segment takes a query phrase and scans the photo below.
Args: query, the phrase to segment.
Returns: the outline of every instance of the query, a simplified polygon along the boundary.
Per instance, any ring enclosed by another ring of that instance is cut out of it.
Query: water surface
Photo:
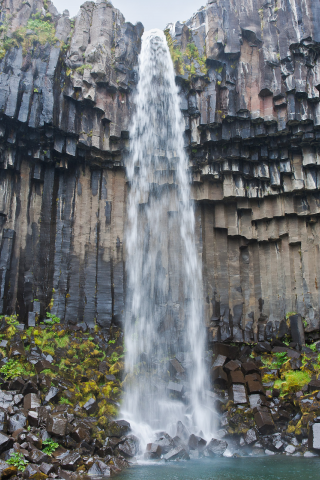
[[[116,478],[119,480],[307,480],[320,478],[320,457],[305,458],[278,456],[262,457],[250,458],[246,457],[238,458],[227,458],[207,459],[199,461],[176,462],[164,464],[140,465],[132,467],[128,470]]]

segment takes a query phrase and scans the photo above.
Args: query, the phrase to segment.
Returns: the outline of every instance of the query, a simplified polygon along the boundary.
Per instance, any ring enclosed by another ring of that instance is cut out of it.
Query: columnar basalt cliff
[[[193,195],[197,203],[198,249],[202,256],[206,321],[210,340],[257,341],[287,334],[286,313],[297,312],[305,318],[307,331],[319,330],[319,230],[320,198],[318,190],[320,155],[320,4],[312,0],[210,0],[188,22],[168,26],[166,33],[180,86],[185,124],[185,145],[190,157],[190,167],[193,177]],[[124,165],[129,143],[128,132],[137,77],[137,62],[143,26],[126,23],[121,13],[107,1],[85,2],[74,21],[65,11],[61,16],[49,1],[38,0],[27,2],[3,0],[1,5],[0,76],[1,195],[0,222],[2,235],[0,267],[0,310],[9,314],[16,311],[22,320],[33,320],[40,299],[42,316],[50,304],[52,313],[72,324],[86,323],[108,328],[112,320],[119,323],[123,315],[125,286],[123,233],[126,214],[126,182]]]

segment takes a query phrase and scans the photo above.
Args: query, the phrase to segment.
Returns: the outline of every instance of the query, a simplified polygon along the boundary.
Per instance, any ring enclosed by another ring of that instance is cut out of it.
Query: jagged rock
[[[215,439],[211,439],[209,443],[207,445],[204,451],[205,455],[213,457],[216,456],[222,456],[227,449],[228,445],[226,441]]]
[[[228,382],[228,378],[226,373],[221,366],[217,367],[213,367],[211,371],[211,377],[212,383],[218,385],[222,388],[224,388],[226,387]]]
[[[88,471],[88,475],[91,476],[102,476],[107,477],[111,476],[110,469],[110,467],[103,462],[99,460],[97,461],[96,461]]]
[[[241,367],[241,362],[233,360],[230,361],[224,365],[224,370],[231,373],[232,372],[239,371],[239,370]]]
[[[13,465],[10,465],[5,462],[1,460],[0,461],[0,475],[1,479],[3,478],[7,478],[11,477],[17,473],[18,471],[17,467]]]
[[[3,433],[0,433],[0,453],[4,452],[6,450],[10,449],[13,445],[13,439]]]
[[[73,471],[75,471],[77,468],[82,462],[81,456],[76,452],[72,453],[70,453],[63,457],[62,461],[61,459],[61,464],[62,468]]]
[[[255,429],[252,429],[248,430],[244,437],[245,442],[249,445],[257,441],[258,439]]]
[[[160,452],[161,454],[165,454],[169,452],[175,446],[173,440],[167,433],[163,433],[156,441],[155,444],[151,444],[153,445],[157,444],[160,448]]]
[[[8,422],[8,432],[11,433],[12,433],[17,430],[26,426],[26,418],[23,414],[19,413],[9,417]]]
[[[53,400],[56,399],[60,391],[59,388],[55,387],[50,387],[49,391],[48,392],[45,397],[45,402],[48,403]]]
[[[230,388],[229,394],[235,404],[246,404],[248,401],[245,386],[240,384],[233,384]]]
[[[118,447],[120,451],[124,456],[125,457],[129,458],[133,457],[137,455],[139,451],[139,440],[136,436],[132,435],[129,435],[125,437],[125,441],[123,443],[119,444],[119,447]]]
[[[254,418],[260,433],[263,435],[267,435],[273,433],[275,429],[275,426],[272,417],[270,413],[266,407],[260,407],[258,411],[254,413]]]
[[[78,443],[84,441],[85,441],[89,442],[90,438],[90,433],[87,429],[80,427],[76,427],[71,433],[71,437]]]
[[[50,415],[48,416],[47,427],[47,431],[52,434],[55,435],[60,436],[62,437],[66,435],[67,427],[67,423],[68,423],[67,419],[63,417],[60,415]]]
[[[236,371],[230,371],[229,376],[229,382],[233,384],[245,384],[245,378],[242,372],[243,371],[238,370]]]
[[[188,441],[188,446],[190,449],[191,450],[203,450],[205,447],[207,443],[204,439],[200,437],[193,434],[191,434]]]
[[[188,460],[190,459],[189,455],[186,449],[182,447],[177,447],[171,450],[163,457],[165,461],[171,461],[179,459]]]

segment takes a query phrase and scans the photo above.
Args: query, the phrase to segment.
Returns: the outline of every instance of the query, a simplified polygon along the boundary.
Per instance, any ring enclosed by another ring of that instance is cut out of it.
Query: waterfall
[[[194,204],[191,200],[188,158],[184,148],[184,137],[185,123],[180,108],[180,100],[172,61],[164,33],[158,29],[143,34],[141,53],[139,59],[139,79],[135,101],[135,107],[130,134],[130,153],[127,160],[128,196],[126,240],[126,268],[127,280],[125,326],[125,390],[122,413],[142,440],[147,443],[155,430],[164,430],[175,436],[176,421],[181,420],[192,433],[203,432],[208,435],[212,433],[213,423],[213,409],[206,403],[207,377],[204,358],[206,342],[202,308],[202,278],[200,254],[196,245]],[[170,378],[168,370],[169,361],[176,356],[185,371],[180,373],[179,384],[185,393],[182,399],[176,398],[167,388]]]

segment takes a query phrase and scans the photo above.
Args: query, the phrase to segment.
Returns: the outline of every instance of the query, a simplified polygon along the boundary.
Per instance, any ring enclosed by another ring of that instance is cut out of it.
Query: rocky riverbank
[[[122,391],[123,369],[123,334],[119,328],[112,327],[108,335],[98,330],[86,331],[86,326],[67,327],[60,324],[58,318],[50,314],[44,323],[27,328],[19,323],[16,317],[2,317],[0,325],[0,346],[2,359],[0,363],[1,388],[0,395],[0,478],[19,477],[43,480],[48,477],[73,480],[79,476],[111,476],[130,466],[137,456],[143,455],[145,459],[166,461],[219,456],[275,455],[282,454],[309,457],[320,453],[320,335],[312,334],[312,338],[302,339],[308,345],[301,345],[290,338],[248,345],[216,343],[207,354],[207,360],[211,365],[212,388],[205,393],[218,413],[219,423],[215,437],[208,441],[188,431],[187,426],[178,421],[176,435],[171,437],[165,432],[159,432],[147,445],[141,445],[130,429],[130,424],[124,420],[116,420]],[[166,370],[167,386],[169,397],[188,403],[188,383],[185,376],[187,357],[178,356],[169,360]],[[296,333],[301,331],[301,320],[298,316]]]

